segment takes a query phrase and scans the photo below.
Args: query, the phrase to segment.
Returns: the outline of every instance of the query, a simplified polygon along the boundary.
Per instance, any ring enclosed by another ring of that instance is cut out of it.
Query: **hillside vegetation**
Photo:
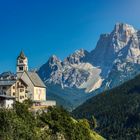
[[[90,120],[92,115],[94,115],[98,122],[98,127],[96,128],[98,132],[109,140],[139,140],[140,138],[140,75],[120,86],[108,91],[106,91],[92,98],[87,101],[82,105],[75,110],[73,111],[73,115],[77,117],[78,118],[86,118]]]
[[[62,108],[54,107],[48,108],[47,113],[44,112],[35,114],[27,110],[29,106],[28,102],[27,102],[23,104],[17,102],[14,106],[13,110],[4,109],[0,109],[0,140],[104,140],[102,137],[90,129],[90,126],[87,120],[76,120],[72,118],[68,112],[67,112]]]

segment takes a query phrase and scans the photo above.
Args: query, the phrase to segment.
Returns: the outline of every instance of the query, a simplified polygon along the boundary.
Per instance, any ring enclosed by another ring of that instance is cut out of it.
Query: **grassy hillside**
[[[71,117],[69,113],[62,108],[57,107],[49,108],[48,109],[46,114],[46,112],[38,113],[34,114],[34,113],[29,111],[28,109],[29,105],[28,102],[27,102],[23,104],[17,102],[14,106],[14,109],[10,110],[6,109],[0,109],[0,140],[104,140],[102,137],[90,129],[90,126],[87,120],[85,119],[76,120]]]
[[[120,86],[108,91],[106,91],[90,99],[73,111],[73,115],[78,118],[87,118],[89,121],[93,115],[94,115],[97,120],[98,124],[97,131],[103,136],[109,140],[139,140],[140,138],[140,75]]]

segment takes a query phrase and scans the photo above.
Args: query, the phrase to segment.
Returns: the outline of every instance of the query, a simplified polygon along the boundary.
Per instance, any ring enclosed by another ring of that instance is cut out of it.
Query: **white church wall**
[[[46,88],[36,87],[34,87],[34,100],[40,100],[45,101],[46,99]]]

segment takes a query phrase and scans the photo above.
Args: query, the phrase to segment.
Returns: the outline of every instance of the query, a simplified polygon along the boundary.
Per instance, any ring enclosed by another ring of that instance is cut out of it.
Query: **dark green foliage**
[[[13,110],[1,109],[0,110],[0,140],[65,140],[63,139],[70,140],[92,140],[91,135],[92,131],[91,131],[87,120],[81,120],[77,121],[71,117],[69,113],[62,108],[55,107],[51,108],[53,107],[48,108],[47,113],[43,112],[42,114],[38,113],[34,114],[28,110],[29,105],[31,104],[27,101],[23,104],[16,102]]]
[[[19,107],[17,107],[19,110],[8,110],[4,109],[0,109],[0,139],[3,140],[11,140],[13,139],[18,140],[22,139],[25,140],[23,139],[31,140],[35,139],[36,135],[35,137],[34,129],[35,119],[32,119],[33,117],[24,107],[24,105],[16,105]],[[21,111],[19,111],[20,109],[21,109],[24,108],[26,110],[25,113]],[[28,116],[28,118],[25,117]],[[29,119],[30,117],[30,121]],[[29,114],[26,114],[27,113]]]
[[[91,139],[90,136],[90,128],[87,121],[86,126],[84,122],[80,120],[81,121],[77,121],[73,119],[71,118],[73,117],[70,117],[69,113],[62,108],[54,107],[56,108],[49,108],[48,112],[46,113],[48,114],[44,113],[40,116],[41,121],[49,125],[49,127],[52,131],[53,134],[56,134],[58,132],[62,133],[65,137],[68,140],[84,140]]]
[[[103,92],[103,93],[94,97],[87,101],[82,105],[72,112],[76,118],[86,118],[90,121],[92,116],[94,115],[98,122],[98,124],[97,131],[103,136],[109,140],[139,140],[140,138],[140,76],[138,76],[132,80],[129,81],[118,87],[108,91]]]

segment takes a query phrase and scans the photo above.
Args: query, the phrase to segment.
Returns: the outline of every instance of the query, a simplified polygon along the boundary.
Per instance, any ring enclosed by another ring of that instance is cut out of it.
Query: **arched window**
[[[19,71],[23,71],[23,67],[19,67]]]

